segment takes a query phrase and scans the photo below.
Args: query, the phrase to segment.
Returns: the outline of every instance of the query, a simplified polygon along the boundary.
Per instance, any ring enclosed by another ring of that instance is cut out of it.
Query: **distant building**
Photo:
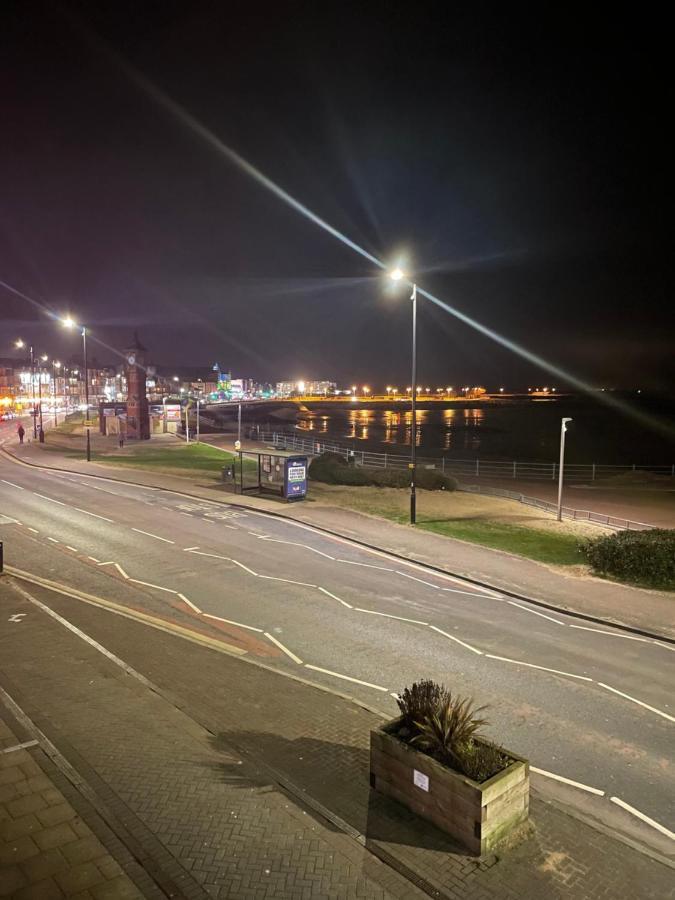
[[[276,395],[280,398],[298,396],[326,396],[334,394],[337,386],[335,382],[325,380],[313,381],[301,381],[294,382],[288,381],[276,383]]]

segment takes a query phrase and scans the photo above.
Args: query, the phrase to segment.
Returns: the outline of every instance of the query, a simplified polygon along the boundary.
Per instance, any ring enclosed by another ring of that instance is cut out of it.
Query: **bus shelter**
[[[304,500],[307,495],[308,473],[308,457],[278,450],[272,451],[263,451],[240,450],[230,469],[229,477],[236,493],[269,494],[276,495],[287,501]],[[227,481],[227,466],[222,477]]]

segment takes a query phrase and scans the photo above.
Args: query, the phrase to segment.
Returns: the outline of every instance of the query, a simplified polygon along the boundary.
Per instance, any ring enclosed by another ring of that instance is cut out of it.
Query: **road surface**
[[[0,540],[4,541],[6,564],[28,574],[179,626],[215,636],[227,649],[347,694],[394,715],[396,693],[416,679],[433,678],[487,706],[488,736],[530,759],[545,790],[566,789],[566,799],[611,824],[633,822],[645,840],[653,839],[661,849],[674,829],[672,751],[675,722],[675,650],[672,645],[541,609],[418,565],[369,551],[296,522],[157,489],[26,467],[0,454]],[[112,607],[100,612],[114,621]],[[17,425],[0,432],[7,439]]]

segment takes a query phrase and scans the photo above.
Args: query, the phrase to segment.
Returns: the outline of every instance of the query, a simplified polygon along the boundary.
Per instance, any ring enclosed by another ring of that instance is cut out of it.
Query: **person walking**
[[[25,430],[22,424],[20,422],[17,429],[17,433],[19,438],[20,444],[24,443]]]

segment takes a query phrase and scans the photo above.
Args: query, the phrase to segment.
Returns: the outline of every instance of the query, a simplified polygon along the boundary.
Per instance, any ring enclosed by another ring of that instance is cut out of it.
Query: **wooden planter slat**
[[[371,732],[371,784],[375,789],[401,803],[413,812],[449,834],[473,853],[480,854],[487,852],[513,830],[528,819],[529,808],[529,765],[527,760],[505,751],[514,761],[508,768],[481,784],[447,767],[401,740],[393,734],[400,722],[398,718]],[[415,771],[428,779],[428,792],[414,783]]]

